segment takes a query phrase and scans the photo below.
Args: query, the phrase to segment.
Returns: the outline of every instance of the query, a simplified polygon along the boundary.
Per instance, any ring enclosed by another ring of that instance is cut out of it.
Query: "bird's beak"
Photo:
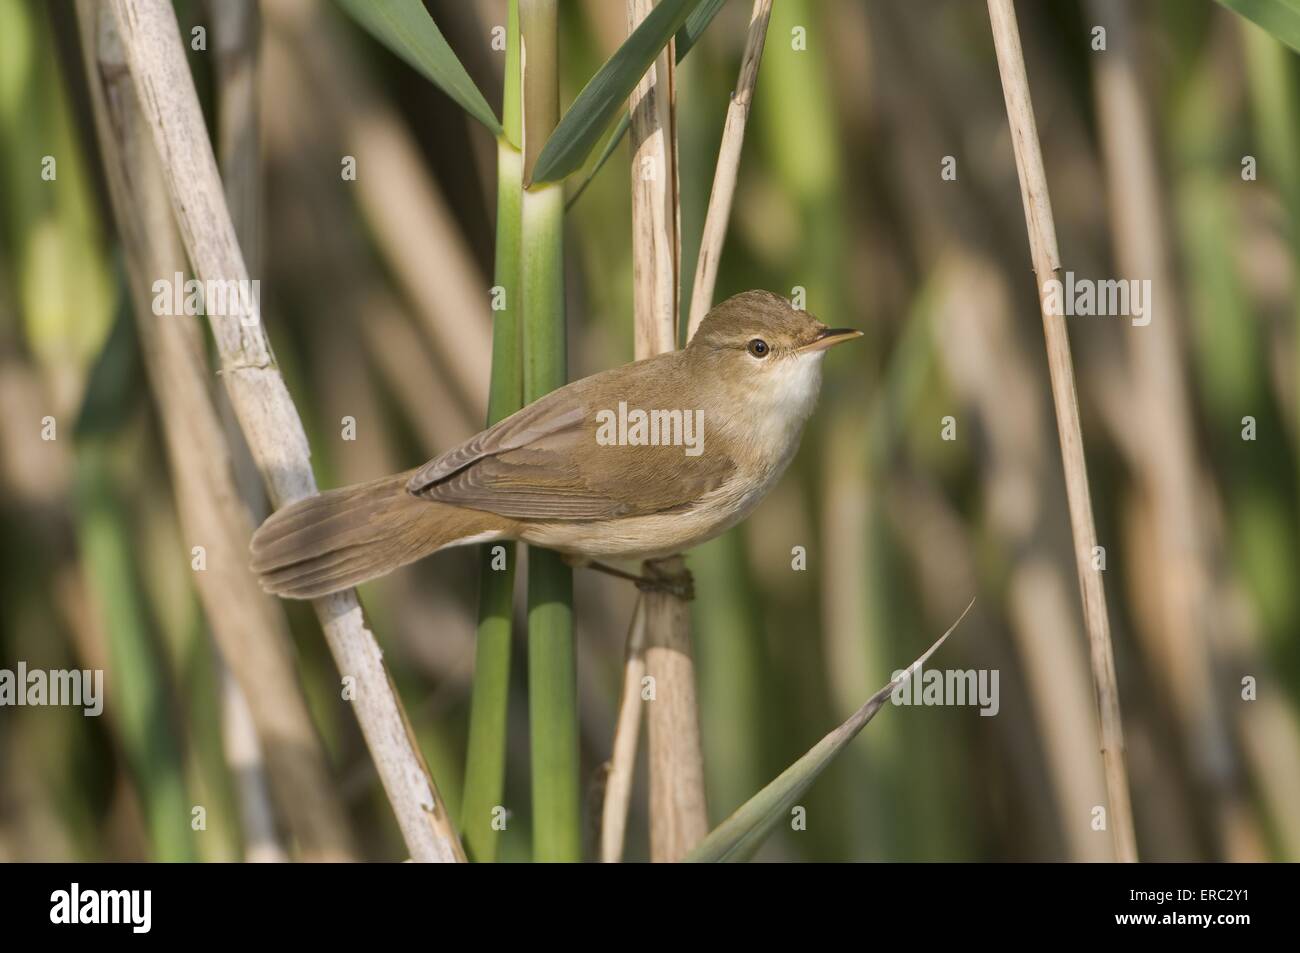
[[[801,352],[810,352],[823,350],[837,344],[862,336],[863,332],[857,329],[849,328],[828,328],[821,331],[814,340],[798,349]]]

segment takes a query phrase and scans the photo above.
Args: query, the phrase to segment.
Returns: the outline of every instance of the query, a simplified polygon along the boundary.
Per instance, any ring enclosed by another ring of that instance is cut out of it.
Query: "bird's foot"
[[[586,560],[579,557],[563,556],[564,561],[575,568],[587,568],[636,583],[638,589],[644,592],[664,592],[689,602],[695,597],[693,575],[685,568],[680,556],[660,561],[646,561],[643,565],[646,575],[638,575],[599,562]]]
[[[668,593],[686,601],[694,601],[695,593],[693,575],[685,568],[684,561],[679,555],[660,561],[648,560],[642,565],[646,575],[641,577],[637,587],[643,591],[652,591]]]

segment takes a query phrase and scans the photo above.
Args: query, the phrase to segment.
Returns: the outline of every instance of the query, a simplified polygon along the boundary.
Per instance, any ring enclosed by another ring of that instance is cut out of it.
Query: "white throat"
[[[786,414],[797,419],[800,425],[811,415],[818,397],[822,380],[822,366],[826,351],[821,350],[799,354],[783,362],[773,370],[775,386],[769,391],[774,412]]]
[[[755,388],[750,397],[748,411],[744,417],[751,429],[749,438],[768,453],[777,448],[781,450],[771,462],[778,472],[783,469],[798,447],[802,429],[814,408],[820,391],[824,350],[797,355],[769,369],[760,387]]]

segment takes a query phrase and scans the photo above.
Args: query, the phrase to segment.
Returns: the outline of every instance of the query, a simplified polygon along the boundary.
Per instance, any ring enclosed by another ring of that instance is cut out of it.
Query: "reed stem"
[[[576,657],[573,633],[572,572],[552,551],[534,549],[529,552],[528,587],[528,630],[530,725],[532,764],[534,859],[540,861],[579,861],[582,855],[580,813]],[[530,403],[567,382],[563,255],[564,190],[558,183],[524,188],[521,212],[521,298],[523,306],[523,398]],[[520,15],[525,181],[529,184],[536,157],[558,121],[557,5],[554,0],[520,0]]]
[[[772,10],[772,0],[755,0],[751,15],[739,77],[729,104],[701,241],[691,299],[687,340],[693,335],[712,305],[720,259],[735,191],[744,136]]]
[[[162,162],[162,174],[197,281],[250,281],[223,190],[173,8],[162,0],[113,0],[109,7],[137,96]],[[377,642],[366,624],[355,590],[346,590],[314,601],[313,606],[341,677],[353,678],[356,690],[352,705],[412,859],[423,861],[462,862],[465,855],[441,797],[415,741],[401,701],[394,690]],[[273,502],[281,506],[317,492],[303,425],[272,354],[258,305],[242,303],[226,315],[208,315],[225,383],[234,410]]]
[[[1108,615],[1101,573],[1090,564],[1097,542],[1069,340],[1062,315],[1050,313],[1044,304],[1043,285],[1061,268],[1055,228],[1015,13],[1011,0],[989,0],[988,7],[1021,187],[1034,271],[1037,279],[1052,390],[1065,473],[1068,503],[1101,729],[1102,759],[1110,810],[1109,822],[1118,861],[1134,863],[1138,860],[1124,750],[1124,740]]]
[[[655,592],[644,595],[645,630],[643,658],[629,650],[627,667],[643,662],[646,677],[656,685],[654,700],[647,713],[650,805],[650,856],[653,861],[677,861],[707,835],[708,823],[689,609],[684,599],[668,593]],[[628,102],[631,117],[634,335],[636,359],[643,359],[675,349],[678,338],[680,243],[675,107],[675,55],[671,42],[639,82]],[[677,575],[685,571],[684,559],[676,555],[660,561],[643,563],[643,575]],[[636,30],[655,8],[649,0],[627,0],[629,34]]]
[[[470,855],[477,862],[495,861],[499,842],[493,820],[504,794],[514,582],[517,550],[513,543],[482,546],[478,627],[461,829]],[[521,407],[523,390],[520,313],[521,194],[523,161],[520,151],[518,1],[509,3],[503,110],[504,134],[498,143],[498,199],[496,233],[494,298],[499,293],[503,308],[495,312],[488,417],[489,427]],[[499,545],[506,549],[504,569],[493,554]]]
[[[315,861],[351,859],[354,855],[348,822],[295,670],[290,635],[280,607],[261,591],[248,569],[246,555],[252,527],[235,474],[235,443],[227,438],[211,394],[201,326],[152,313],[152,278],[184,270],[185,260],[154,144],[137,100],[108,8],[81,0],[78,17],[106,181],[125,253],[125,263],[145,370],[158,412],[182,529],[188,541],[203,545],[208,566],[192,577],[214,641],[248,707],[279,818],[302,859]],[[257,194],[255,152],[224,178],[228,191],[246,196]],[[239,203],[245,234],[254,234],[256,199]],[[256,125],[248,87],[239,86],[246,128]],[[236,96],[228,84],[222,93]]]

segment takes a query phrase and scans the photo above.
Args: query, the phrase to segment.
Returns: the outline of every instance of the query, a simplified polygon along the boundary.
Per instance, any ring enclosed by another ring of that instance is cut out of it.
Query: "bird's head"
[[[821,363],[828,348],[863,335],[858,329],[830,328],[804,310],[796,309],[787,299],[765,291],[745,291],[718,304],[705,317],[688,345],[688,353],[702,373],[716,375],[734,396],[773,409],[780,407],[805,417],[815,403],[821,380]]]

